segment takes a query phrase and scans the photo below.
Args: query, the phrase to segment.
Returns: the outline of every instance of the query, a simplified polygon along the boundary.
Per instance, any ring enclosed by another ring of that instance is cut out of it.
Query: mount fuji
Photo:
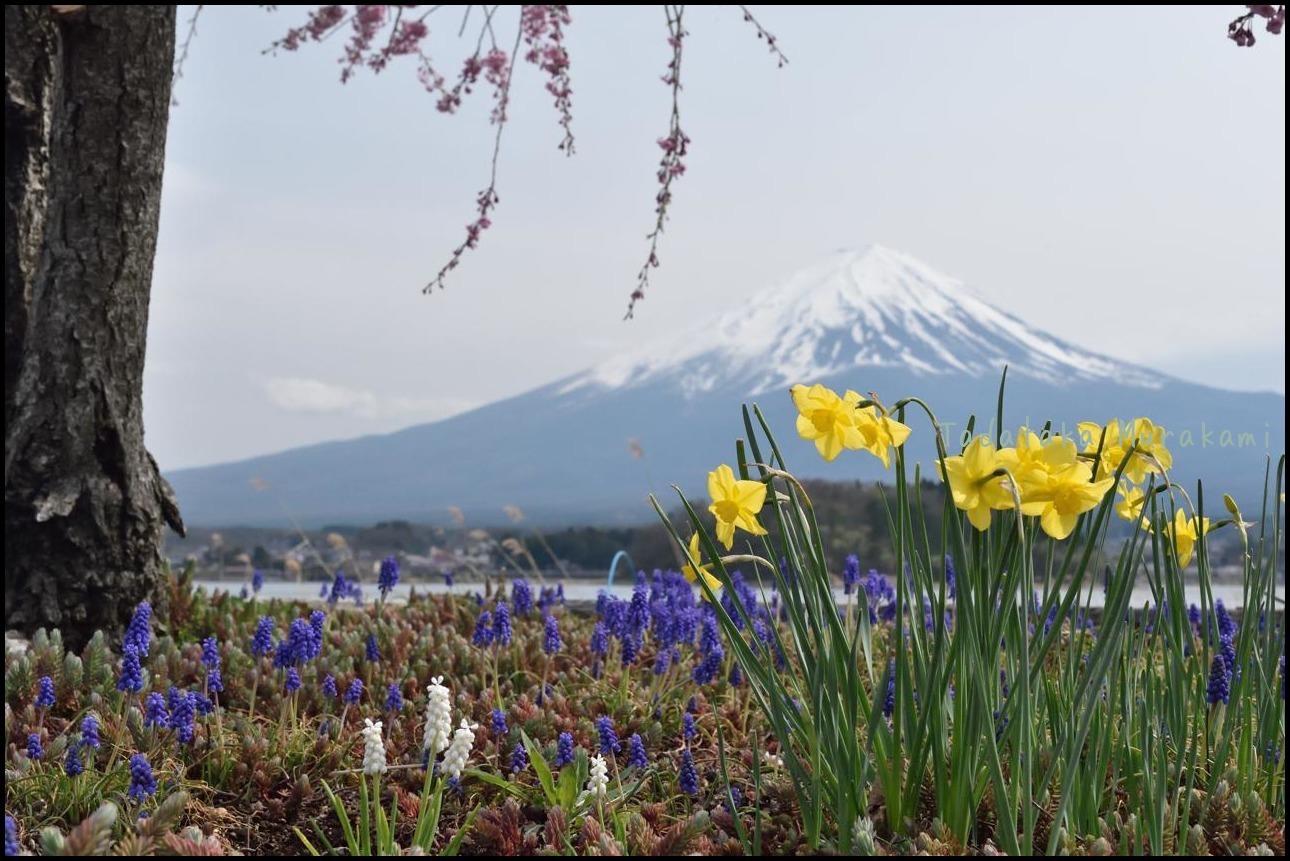
[[[393,518],[446,523],[446,506],[457,505],[473,523],[500,522],[502,506],[516,504],[536,523],[638,523],[654,517],[645,497],[653,491],[669,506],[676,502],[668,487],[673,482],[701,501],[708,470],[734,459],[733,440],[743,435],[739,405],[756,401],[767,416],[790,467],[803,477],[881,479],[882,465],[865,453],[849,452],[827,465],[796,435],[789,387],[819,381],[834,389],[876,393],[887,403],[915,394],[935,409],[952,448],[960,444],[969,415],[977,415],[976,430],[991,432],[1000,377],[1008,367],[1004,429],[1046,424],[1072,435],[1078,421],[1147,416],[1171,432],[1175,480],[1191,488],[1202,478],[1210,494],[1230,492],[1249,507],[1261,492],[1266,462],[1284,452],[1285,400],[1281,394],[1234,392],[1197,385],[1078,347],[1035,329],[984,300],[965,285],[896,250],[875,246],[829,255],[723,317],[532,391],[448,419],[388,434],[314,445],[234,463],[176,471],[169,475],[188,523],[210,525],[284,525],[282,502],[304,523],[367,523]],[[934,448],[927,422],[911,412],[910,454],[930,470]],[[274,493],[257,493],[250,480],[268,482]]]

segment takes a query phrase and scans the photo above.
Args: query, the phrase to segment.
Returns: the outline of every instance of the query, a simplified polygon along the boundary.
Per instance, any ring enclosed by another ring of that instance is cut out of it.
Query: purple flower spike
[[[601,716],[595,723],[598,734],[601,753],[605,755],[616,754],[621,751],[621,743],[616,734],[612,720],[609,716]]]
[[[42,676],[39,681],[38,691],[35,701],[35,705],[39,708],[47,709],[52,707],[55,703],[55,692],[53,680],[50,676]]]
[[[688,747],[683,750],[681,766],[679,772],[679,787],[686,795],[697,795],[699,791],[698,776],[694,764],[692,755]]]
[[[130,798],[140,801],[154,794],[157,790],[157,784],[150,765],[144,754],[139,753],[132,756],[129,761],[131,780],[127,794]]]
[[[649,761],[643,741],[638,733],[633,733],[629,739],[629,755],[628,766],[644,769],[648,767]]]
[[[559,734],[557,741],[557,751],[554,763],[556,768],[561,768],[574,762],[574,747],[572,734],[568,732],[563,732]]]

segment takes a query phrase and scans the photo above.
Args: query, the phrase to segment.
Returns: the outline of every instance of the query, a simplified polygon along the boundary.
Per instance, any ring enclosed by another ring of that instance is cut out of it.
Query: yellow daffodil
[[[1015,447],[1000,448],[997,453],[1000,465],[1008,469],[1024,505],[1030,487],[1041,489],[1046,488],[1049,476],[1054,473],[1074,464],[1078,460],[1074,444],[1058,435],[1043,439],[1027,428],[1021,428]]]
[[[798,411],[797,430],[801,438],[814,442],[821,456],[827,461],[833,461],[843,449],[863,449],[878,457],[885,467],[889,467],[891,448],[902,446],[911,431],[908,427],[884,414],[874,404],[861,408],[862,396],[850,389],[842,396],[820,384],[810,386],[796,385],[790,391]]]
[[[856,414],[861,398],[858,393],[848,390],[843,398],[820,383],[809,387],[800,384],[792,387],[791,394],[798,411],[797,430],[802,439],[815,442],[819,454],[827,461],[832,462],[844,448],[857,449],[865,443],[856,422]]]
[[[1187,518],[1183,510],[1179,509],[1175,514],[1174,522],[1167,525],[1166,534],[1173,545],[1180,570],[1185,569],[1193,557],[1196,544],[1200,536],[1208,532],[1212,527],[1210,519],[1206,517],[1199,520],[1195,517]]]
[[[1123,519],[1130,522],[1141,522],[1146,497],[1142,488],[1122,480],[1118,489],[1121,499],[1115,505],[1116,514]]]
[[[882,413],[874,405],[856,412],[856,423],[863,440],[860,448],[869,452],[879,459],[885,468],[890,467],[891,449],[901,447],[910,434],[910,428]]]
[[[1021,508],[1023,515],[1039,517],[1042,530],[1055,540],[1065,540],[1073,531],[1080,515],[1097,507],[1113,485],[1114,479],[1110,476],[1092,482],[1092,470],[1089,464],[1077,461],[1073,444],[1051,444],[1045,447],[1043,461],[1054,466],[1052,470],[1040,469],[1030,472]]]
[[[992,511],[1014,508],[1012,490],[1005,476],[994,475],[1002,465],[993,444],[984,436],[979,436],[969,444],[962,455],[947,457],[939,465],[943,480],[949,484],[956,507],[965,511],[973,526],[981,532],[989,528]]]
[[[687,562],[682,567],[682,572],[689,583],[696,583],[700,574],[713,593],[723,587],[721,581],[711,573],[711,564],[700,565],[697,575],[694,567]],[[699,545],[699,535],[696,531],[689,541],[688,550],[690,558],[699,561],[702,557]],[[708,594],[700,590],[706,600]]]
[[[1085,445],[1084,453],[1096,453],[1101,445],[1101,454],[1098,472],[1099,477],[1113,476],[1133,449],[1132,454],[1124,468],[1123,476],[1136,484],[1143,484],[1148,473],[1160,474],[1172,467],[1172,455],[1165,445],[1166,431],[1146,418],[1138,418],[1124,425],[1114,418],[1104,427],[1094,422],[1081,422],[1078,428]]]
[[[732,548],[736,526],[755,535],[766,535],[766,530],[755,520],[764,503],[767,489],[765,484],[751,480],[736,480],[731,466],[723,464],[709,474],[708,481],[709,492],[713,501],[708,510],[716,517],[716,536],[727,550]]]

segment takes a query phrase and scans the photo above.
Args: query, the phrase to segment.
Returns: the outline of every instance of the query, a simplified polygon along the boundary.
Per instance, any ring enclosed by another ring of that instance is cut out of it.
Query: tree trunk
[[[5,312],[6,459],[5,464],[5,625],[29,633],[40,627],[59,627],[69,645],[77,649],[98,629],[118,634],[139,600],[162,600],[162,537],[166,522],[182,533],[177,504],[143,442],[142,378],[174,57],[176,6],[5,6],[6,135]]]

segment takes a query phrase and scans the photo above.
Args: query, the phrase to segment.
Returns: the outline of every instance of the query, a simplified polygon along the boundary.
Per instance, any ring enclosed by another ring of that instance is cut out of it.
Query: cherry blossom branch
[[[1284,25],[1285,9],[1284,5],[1262,4],[1246,4],[1249,12],[1236,18],[1229,24],[1228,37],[1241,47],[1249,47],[1254,45],[1256,41],[1252,24],[1255,17],[1266,19],[1266,31],[1274,35],[1281,35]]]
[[[574,138],[572,133],[571,88],[568,54],[563,44],[564,28],[571,22],[568,7],[563,5],[525,5],[521,13],[521,27],[525,43],[530,47],[524,58],[549,76],[545,88],[554,98],[554,103],[564,135],[558,148],[571,156],[574,152]]]
[[[509,52],[499,47],[493,24],[499,5],[483,5],[476,44],[450,86],[423,47],[430,32],[426,20],[443,6],[327,5],[310,10],[303,25],[290,29],[265,52],[296,51],[309,42],[324,42],[343,30],[350,32],[339,60],[343,83],[364,67],[380,74],[397,56],[415,56],[418,61],[418,77],[425,89],[436,97],[437,111],[453,114],[481,80],[492,87],[493,108],[489,120],[496,126],[487,187],[476,196],[474,220],[467,224],[465,239],[454,249],[445,265],[422,290],[427,293],[444,286],[447,274],[457,268],[466,252],[477,247],[499,201],[497,182],[502,134],[507,121],[514,70],[523,46],[524,61],[537,67],[546,77],[544,87],[551,96],[563,134],[557,148],[571,156],[574,152],[572,88],[565,37],[571,18],[568,5],[521,5],[514,45]],[[651,270],[659,265],[658,249],[670,211],[674,182],[685,173],[689,140],[680,122],[681,68],[686,31],[683,24],[685,5],[664,6],[671,56],[663,81],[671,91],[671,111],[667,134],[657,142],[662,152],[657,171],[658,187],[653,228],[646,237],[650,245],[644,265],[640,268],[625,317],[631,319],[636,303],[644,298]],[[775,40],[744,5],[739,7],[745,20],[753,26],[781,67],[788,61]],[[474,5],[467,5],[457,35],[464,35],[472,19]],[[180,58],[186,56],[187,40]]]
[[[492,120],[496,126],[490,169],[489,186],[476,197],[476,219],[466,227],[466,239],[454,249],[448,261],[431,281],[425,285],[422,292],[428,294],[436,288],[442,289],[447,275],[458,266],[464,253],[477,247],[482,233],[491,226],[490,214],[500,200],[496,190],[501,141],[507,118],[506,110],[509,103],[511,83],[524,29],[521,25],[517,28],[516,37],[503,78],[496,79],[495,105]],[[490,57],[498,55],[505,57],[505,53],[494,49]]]
[[[740,5],[739,8],[743,16],[743,20],[753,26],[756,30],[758,39],[765,41],[770,52],[777,59],[777,66],[781,68],[788,63],[788,57],[779,49],[776,37],[765,29],[746,6]]]
[[[319,42],[337,30],[349,17],[344,6],[338,5],[327,5],[311,11],[304,25],[290,29],[284,37],[273,43],[264,53],[275,53],[279,50],[296,51],[307,41]],[[271,11],[277,7],[270,7]]]
[[[444,286],[445,276],[457,267],[465,252],[476,247],[499,200],[496,188],[502,133],[506,122],[513,74],[522,41],[527,47],[524,58],[547,75],[546,90],[551,94],[564,134],[558,148],[571,155],[574,149],[569,58],[564,45],[565,28],[571,23],[568,5],[522,5],[513,49],[508,53],[498,47],[492,21],[499,7],[484,5],[484,18],[473,54],[467,57],[451,89],[421,47],[430,30],[424,21],[442,6],[432,6],[412,21],[407,14],[418,6],[355,6],[352,14],[342,5],[327,5],[311,11],[305,24],[292,29],[265,52],[294,51],[307,42],[323,42],[349,24],[353,32],[342,55],[342,81],[347,81],[361,65],[380,73],[396,55],[417,55],[419,60],[418,76],[426,90],[438,96],[437,110],[453,114],[481,77],[494,88],[491,122],[496,125],[488,186],[476,198],[476,219],[466,226],[466,239],[453,251],[448,262],[423,289],[426,294]],[[664,6],[671,57],[663,81],[671,90],[671,111],[667,135],[657,142],[663,153],[659,163],[654,227],[646,236],[650,246],[624,317],[631,320],[637,302],[644,298],[651,270],[659,266],[658,247],[670,212],[673,182],[684,174],[690,138],[683,132],[680,121],[681,66],[686,33],[683,24],[685,5]],[[1266,19],[1266,30],[1277,36],[1284,27],[1285,5],[1248,4],[1248,12],[1230,22],[1228,36],[1242,48],[1255,44],[1252,22],[1256,18]],[[740,5],[740,12],[782,67],[788,62],[774,35],[765,29],[746,6]],[[202,6],[198,6],[177,56],[176,74],[179,78]],[[474,6],[467,4],[458,35],[464,35]],[[374,39],[387,25],[390,31],[383,47],[373,48]],[[492,48],[484,54],[486,37]],[[388,24],[390,8],[397,10]]]
[[[188,27],[186,35],[178,47],[173,69],[172,95],[171,100],[172,106],[178,106],[179,102],[174,92],[175,86],[183,76],[183,72],[189,53],[192,42],[196,36],[198,19],[205,7],[204,5],[197,5],[188,22]]]
[[[441,95],[435,106],[441,113],[454,113],[461,103],[463,94],[470,94],[480,75],[489,71],[495,77],[506,64],[506,54],[498,48],[491,21],[498,7],[485,7],[485,19],[479,33],[474,52],[464,61],[462,71],[451,89],[444,88],[444,78],[435,72],[427,55],[421,53],[421,68],[418,73],[420,80],[429,92]],[[485,36],[489,38],[492,48],[487,57],[481,57]]]
[[[646,260],[638,272],[637,285],[631,295],[624,319],[632,319],[636,302],[643,299],[649,283],[650,270],[660,265],[657,250],[660,238],[663,234],[672,197],[672,183],[685,172],[684,160],[691,139],[681,129],[679,99],[681,88],[681,69],[684,39],[687,34],[683,25],[684,5],[664,7],[672,56],[666,73],[661,80],[671,88],[671,112],[667,137],[659,139],[658,144],[663,153],[657,174],[660,188],[656,195],[655,222],[653,230],[646,236],[650,244]]]
[[[488,35],[495,51],[497,47],[496,35],[493,29],[492,22],[494,15],[501,6],[495,5],[491,7],[485,6],[485,18],[483,27],[481,31],[481,40],[484,33]]]
[[[390,56],[395,43],[396,36],[399,32],[404,12],[403,7],[396,7],[396,12],[394,22],[390,29],[386,45],[382,52],[382,56],[386,57]]]

